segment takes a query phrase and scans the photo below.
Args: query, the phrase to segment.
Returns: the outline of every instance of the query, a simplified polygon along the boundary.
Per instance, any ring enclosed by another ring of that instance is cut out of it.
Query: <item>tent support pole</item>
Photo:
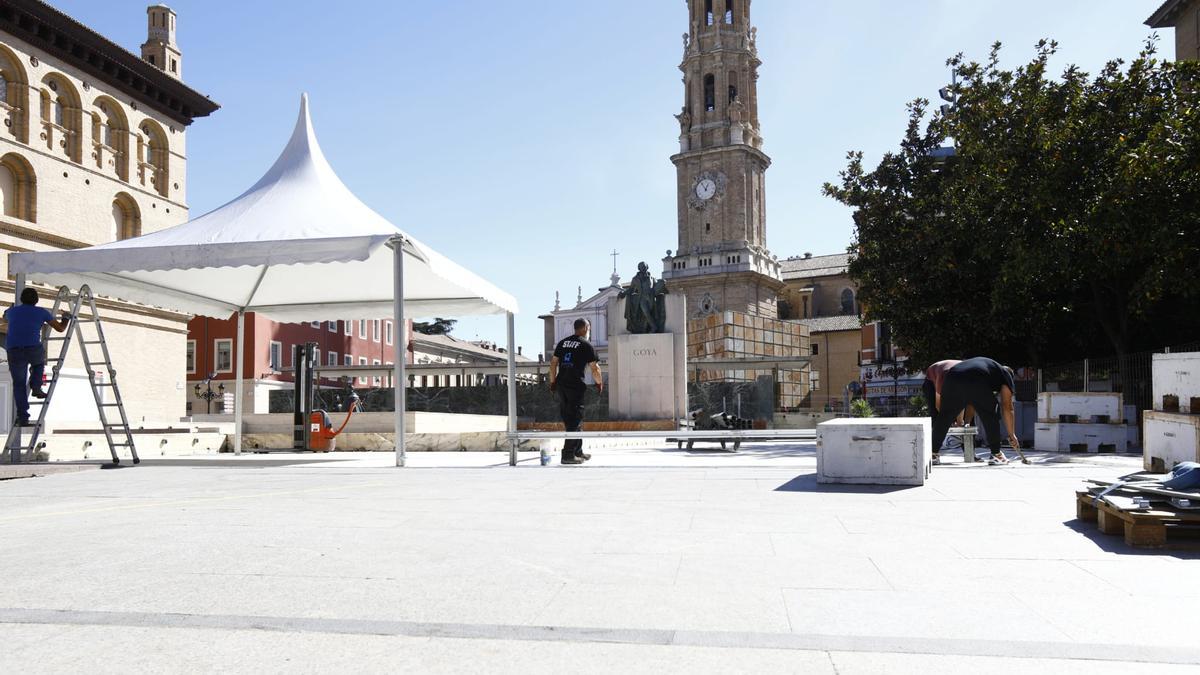
[[[244,340],[245,326],[244,318],[245,314],[244,310],[237,310],[237,344],[235,353],[236,367],[236,377],[234,399],[235,432],[234,437],[234,456],[241,455],[243,423],[243,388],[244,366]]]
[[[407,328],[405,320],[404,293],[404,240],[399,236],[388,242],[393,251],[394,263],[394,292],[393,323],[396,337],[393,379],[394,402],[395,462],[397,467],[406,467],[406,431],[405,427],[406,399],[406,366],[408,339]]]
[[[507,340],[508,344],[507,361],[507,429],[509,434],[515,434],[517,430],[517,416],[516,393],[517,382],[516,377],[515,318],[513,312],[507,312]],[[518,458],[518,440],[510,435],[509,466],[516,466]]]
[[[22,437],[22,431],[20,427],[16,425],[11,431],[13,445],[8,448],[10,454],[9,459],[10,463],[16,463],[20,461],[20,448],[23,444]],[[26,275],[23,273],[17,273],[15,277],[14,299],[12,305],[15,307],[21,304],[20,297],[26,286]],[[12,401],[6,412],[10,420],[15,420],[15,398],[9,397]],[[29,457],[32,462],[35,454],[32,450]]]

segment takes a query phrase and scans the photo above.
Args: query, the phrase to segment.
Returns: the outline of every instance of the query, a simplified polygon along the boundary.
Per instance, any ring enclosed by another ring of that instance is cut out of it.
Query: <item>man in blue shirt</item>
[[[21,303],[4,311],[3,316],[7,324],[6,349],[13,382],[14,398],[17,410],[17,424],[23,426],[29,424],[29,393],[38,398],[45,398],[46,394],[42,389],[45,361],[45,355],[42,343],[41,328],[46,323],[58,332],[63,332],[67,327],[69,315],[64,314],[61,320],[56,321],[50,311],[37,306],[39,295],[34,288],[25,288],[20,297]]]

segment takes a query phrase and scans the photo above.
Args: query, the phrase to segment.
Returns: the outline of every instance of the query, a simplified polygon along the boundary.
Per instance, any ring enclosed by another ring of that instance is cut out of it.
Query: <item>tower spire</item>
[[[683,36],[684,54],[679,67],[684,76],[683,106],[678,114],[680,152],[671,158],[677,168],[678,200],[678,250],[664,258],[664,277],[688,287],[689,307],[710,311],[731,310],[766,316],[777,315],[777,291],[782,288],[779,265],[766,248],[765,173],[771,161],[762,149],[757,93],[759,60],[757,48],[757,31],[751,22],[751,0],[688,0],[688,33]]]

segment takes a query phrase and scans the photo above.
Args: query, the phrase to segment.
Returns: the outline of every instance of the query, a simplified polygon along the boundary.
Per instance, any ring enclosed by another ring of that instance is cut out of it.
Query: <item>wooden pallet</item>
[[[1132,507],[1132,500],[1126,497],[1109,496],[1097,503],[1093,493],[1086,491],[1077,491],[1077,517],[1081,520],[1096,522],[1103,533],[1112,535],[1123,534],[1126,545],[1137,548],[1159,548],[1167,545],[1167,525],[1200,525],[1200,513],[1168,510],[1159,506],[1149,509],[1125,509],[1112,503],[1123,504],[1128,501]]]

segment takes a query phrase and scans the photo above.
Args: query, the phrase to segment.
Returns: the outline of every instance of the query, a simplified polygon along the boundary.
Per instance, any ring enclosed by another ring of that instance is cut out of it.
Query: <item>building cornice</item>
[[[196,117],[205,117],[219,109],[219,104],[104,37],[66,14],[39,0],[0,0],[0,31],[7,33],[52,56],[75,67],[184,125],[189,125]]]
[[[753,156],[761,162],[764,167],[769,167],[771,163],[770,157],[761,150],[751,145],[745,144],[730,145],[705,148],[698,150],[691,150],[670,156],[670,160],[677,165],[682,161],[697,157],[733,152],[745,152]]]
[[[1176,22],[1177,16],[1182,10],[1186,9],[1191,0],[1167,0],[1143,23],[1152,28],[1158,29],[1163,28],[1173,28]]]

